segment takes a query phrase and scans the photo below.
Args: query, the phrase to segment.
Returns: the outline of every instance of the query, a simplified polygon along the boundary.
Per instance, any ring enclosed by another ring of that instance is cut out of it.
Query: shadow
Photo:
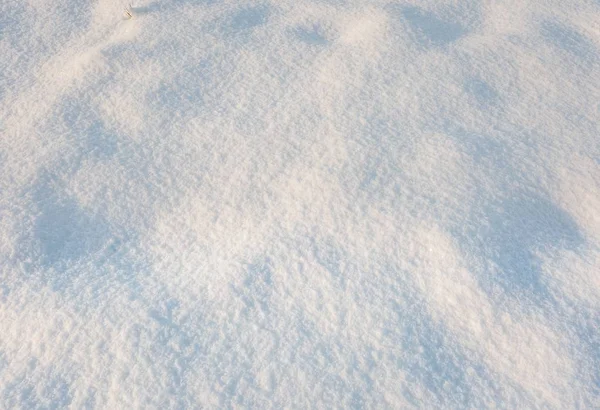
[[[21,33],[34,32],[33,19],[27,17],[32,15],[27,11],[27,4],[24,2],[11,2],[2,4],[2,12],[0,12],[0,41],[10,45],[13,50],[20,50],[20,54],[18,62],[19,71],[15,69],[17,65],[11,58],[4,58],[0,59],[0,95],[0,100],[2,102],[8,90],[12,89],[17,82],[22,81],[27,74],[33,71],[31,67],[36,60],[37,53],[25,53],[26,48],[27,36],[23,36]]]
[[[476,133],[467,131],[456,127],[450,127],[448,133],[456,143],[460,146],[462,150],[468,154],[477,165],[484,166],[487,172],[499,172],[504,171],[513,172],[509,161],[512,154],[512,148],[500,140]]]
[[[30,241],[40,265],[45,268],[63,269],[71,262],[80,260],[102,249],[111,236],[109,226],[103,219],[96,215],[90,214],[83,209],[72,199],[66,196],[62,197],[54,190],[47,176],[37,187],[34,194],[34,201],[38,211],[38,215],[33,226]],[[25,253],[31,254],[31,249],[28,253],[25,248]],[[62,278],[54,278],[59,282]]]
[[[146,5],[131,5],[131,10],[134,16],[137,15],[142,15],[154,13],[164,11],[174,6],[171,4],[170,6],[166,5],[164,1],[154,1]],[[209,5],[214,4],[216,0],[174,0],[170,3],[190,4],[196,4]]]
[[[232,292],[243,302],[244,306],[243,310],[244,314],[253,316],[257,315],[262,316],[269,314],[270,310],[270,301],[273,289],[273,272],[268,257],[264,260],[251,264],[246,267],[246,276],[240,286],[232,286]]]
[[[593,44],[582,35],[574,30],[554,22],[546,21],[541,25],[541,33],[544,38],[554,46],[567,52],[585,61],[592,62],[596,60],[597,53]]]
[[[580,367],[588,374],[591,379],[591,390],[596,396],[600,398],[600,317],[595,309],[590,306],[583,309],[578,300],[574,300],[568,308],[567,314],[575,314],[575,317],[569,318],[568,322],[576,324],[571,335],[578,339],[578,348],[580,352],[577,359],[581,361]],[[586,376],[585,373],[582,378]]]
[[[389,299],[380,309],[380,313],[386,318],[381,334],[383,346],[392,346],[387,350],[393,364],[406,376],[400,392],[404,398],[414,406],[422,407],[425,402],[427,408],[486,408],[489,402],[501,403],[511,397],[522,397],[526,395],[519,387],[499,380],[493,369],[484,363],[467,348],[463,347],[459,339],[455,337],[453,330],[440,321],[434,319],[430,316],[427,302],[411,290],[411,285],[399,282],[397,292],[391,292],[396,296]],[[390,267],[390,275],[397,276],[400,272]],[[486,397],[481,396],[482,391],[486,392]],[[386,294],[392,289],[385,289]]]
[[[197,4],[206,5],[211,5],[216,3],[218,1],[216,0],[173,0],[173,2],[178,3],[186,4],[199,5]]]
[[[10,39],[10,44],[19,43],[20,34],[25,27],[22,27],[28,23],[27,16],[27,3],[15,2],[6,4],[5,7],[6,7],[0,15],[0,38]]]
[[[312,45],[316,45],[321,46],[330,43],[322,33],[319,26],[315,25],[311,27],[298,27],[293,30],[293,33],[298,40],[307,44]]]
[[[196,374],[196,370],[200,360],[206,355],[202,347],[205,335],[202,329],[206,324],[201,316],[189,312],[183,313],[179,300],[173,298],[166,292],[161,292],[161,300],[143,301],[149,308],[147,312],[151,323],[146,326],[136,326],[128,336],[137,350],[142,346],[155,360],[153,366],[163,379],[160,389],[167,397],[167,401],[164,406],[170,408],[198,408],[198,403],[189,390],[187,382],[190,375]]]
[[[224,28],[225,34],[236,35],[249,32],[255,28],[265,24],[267,22],[269,15],[269,7],[262,5],[259,6],[251,7],[240,10],[231,16],[229,21]]]
[[[164,120],[168,121],[175,112],[179,115],[193,115],[204,106],[204,89],[207,81],[206,74],[210,69],[207,62],[202,62],[184,70],[171,77],[167,77],[159,86],[155,91],[148,93],[147,97],[148,105],[154,108],[156,113],[164,113],[169,116]]]
[[[16,377],[10,382],[4,385],[2,402],[7,408],[50,409],[61,409],[70,407],[73,397],[70,386],[62,377],[53,375],[55,372],[48,370],[41,375],[38,375],[37,380],[31,378],[30,370]],[[35,365],[31,370],[35,370]],[[32,363],[36,362],[35,358]]]
[[[402,18],[407,21],[414,35],[416,42],[423,47],[441,47],[446,46],[462,37],[467,31],[458,23],[442,20],[432,13],[419,8],[411,6],[397,8],[394,7],[395,12],[400,14]]]
[[[471,212],[458,220],[452,231],[464,254],[469,256],[472,272],[477,275],[479,283],[491,298],[504,297],[525,297],[534,302],[550,302],[552,297],[545,284],[541,256],[551,254],[559,249],[575,251],[585,243],[585,237],[571,215],[542,193],[514,187],[529,185],[529,176],[516,169],[514,147],[500,139],[474,133],[448,123],[443,132],[452,137],[461,151],[468,155],[476,166],[479,184],[475,185],[474,201],[470,206]]]
[[[548,296],[542,278],[543,273],[537,254],[541,252],[546,253],[558,248],[574,250],[583,243],[584,239],[576,223],[569,214],[547,199],[534,194],[518,193],[507,199],[487,205],[472,223],[476,228],[471,233],[472,252],[478,252],[488,263],[488,268],[481,279],[485,288],[492,289],[494,283],[500,285],[506,293],[514,296],[526,294]]]
[[[484,81],[474,77],[467,79],[464,85],[464,90],[469,94],[473,96],[478,103],[482,106],[488,106],[493,105],[497,103],[499,98],[495,90],[488,84]]]
[[[436,325],[427,317],[422,317],[417,320],[406,320],[404,328],[401,343],[403,354],[400,365],[407,376],[407,381],[403,390],[404,396],[417,405],[421,402],[419,389],[425,388],[433,397],[439,405],[445,408],[485,408],[485,399],[477,393],[481,390],[494,393],[500,396],[499,389],[495,383],[494,378],[483,364],[478,363],[469,357],[444,329]],[[477,386],[472,382],[477,380]]]
[[[131,6],[131,10],[134,16],[137,15],[141,15],[153,13],[160,11],[162,11],[166,6],[159,1],[155,1],[147,5],[141,6]]]
[[[104,123],[91,107],[86,102],[76,98],[71,98],[61,101],[61,111],[63,123],[68,130],[68,134],[73,147],[78,147],[76,157],[72,158],[74,163],[80,162],[84,158],[92,157],[98,160],[106,160],[112,158],[118,151],[118,138],[116,134],[107,129]]]
[[[346,289],[346,278],[342,267],[344,263],[348,264],[350,261],[347,255],[345,255],[343,249],[339,247],[332,241],[326,238],[322,239],[314,237],[310,239],[312,248],[312,254],[316,262],[326,270],[330,275],[332,280],[342,289]]]
[[[11,288],[7,285],[5,284],[1,284],[0,287],[0,302],[4,303],[5,301],[6,303],[7,298],[11,292]],[[1,361],[0,362],[0,371],[1,369]],[[1,355],[0,358],[1,359]]]

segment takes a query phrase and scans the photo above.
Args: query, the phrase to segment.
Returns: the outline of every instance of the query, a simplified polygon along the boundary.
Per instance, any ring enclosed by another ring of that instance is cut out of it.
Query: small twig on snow
[[[125,18],[128,19],[132,19],[134,17],[133,14],[132,7],[130,3],[128,7],[124,9]]]

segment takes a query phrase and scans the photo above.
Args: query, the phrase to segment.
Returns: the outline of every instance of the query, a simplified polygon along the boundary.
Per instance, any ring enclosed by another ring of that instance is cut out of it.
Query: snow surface
[[[415,0],[159,0],[133,3],[134,19],[124,20],[125,0],[0,0],[0,408],[9,408],[443,408],[600,408],[600,0],[419,1]]]

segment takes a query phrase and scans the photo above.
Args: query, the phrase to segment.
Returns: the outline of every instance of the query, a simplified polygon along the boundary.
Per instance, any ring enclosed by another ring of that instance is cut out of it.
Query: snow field
[[[520,408],[598,408],[600,393],[600,4],[596,1],[258,1],[164,0],[133,3],[133,20],[123,19],[123,3],[112,1],[0,1],[0,408]]]

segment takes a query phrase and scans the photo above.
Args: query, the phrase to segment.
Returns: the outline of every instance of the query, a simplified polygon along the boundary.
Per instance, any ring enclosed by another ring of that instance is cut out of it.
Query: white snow
[[[422,0],[139,0],[132,4],[133,20],[124,18],[127,2],[112,0],[0,0],[0,408],[556,408],[600,408],[600,2],[596,0]]]

